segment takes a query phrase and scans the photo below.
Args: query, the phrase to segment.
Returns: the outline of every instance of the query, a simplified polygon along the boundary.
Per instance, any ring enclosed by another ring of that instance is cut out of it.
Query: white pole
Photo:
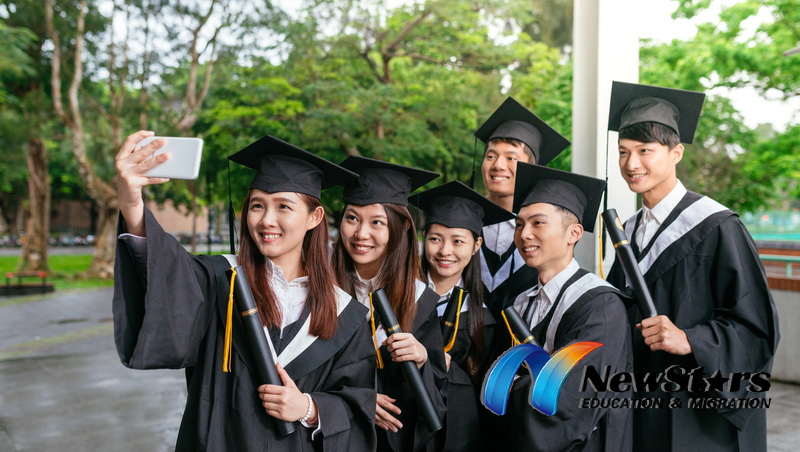
[[[608,163],[608,207],[616,209],[623,222],[636,211],[636,198],[620,175],[617,162],[617,132],[607,133],[608,113],[612,80],[638,83],[639,47],[636,7],[646,7],[646,2],[638,2],[631,0],[574,0],[574,30],[573,34],[574,52],[572,136],[572,172],[605,179]],[[597,226],[593,235],[586,232],[576,248],[575,256],[583,268],[599,273],[599,254],[598,237],[602,231]],[[607,275],[614,256],[613,248],[605,251],[604,271]],[[608,142],[608,161],[606,161],[606,146]]]

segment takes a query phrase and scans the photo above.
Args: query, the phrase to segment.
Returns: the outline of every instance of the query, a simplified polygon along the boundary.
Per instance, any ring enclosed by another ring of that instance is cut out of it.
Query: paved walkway
[[[45,296],[22,298],[0,298],[0,452],[47,451],[74,452],[91,450],[136,452],[173,451],[185,399],[183,372],[166,370],[150,371],[130,370],[121,365],[115,351],[111,318],[111,288],[89,291],[59,292]],[[775,451],[796,451],[800,442],[800,386],[774,382],[767,396],[773,400],[768,412],[769,449]]]
[[[186,394],[183,372],[175,370],[140,371],[128,369],[121,365],[114,346],[111,316],[111,289],[53,294],[40,300],[18,303],[19,299],[0,298],[0,452],[45,451],[168,451],[174,448]]]

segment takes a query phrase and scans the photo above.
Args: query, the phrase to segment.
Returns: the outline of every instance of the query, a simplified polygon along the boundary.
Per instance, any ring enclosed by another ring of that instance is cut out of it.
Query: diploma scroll
[[[615,249],[617,257],[622,265],[625,274],[634,292],[635,300],[643,318],[648,318],[658,316],[653,300],[640,269],[622,225],[615,209],[609,209],[602,214],[608,232]]]
[[[520,343],[527,343],[533,341],[534,337],[527,325],[519,315],[515,308],[511,306],[502,311],[503,316],[507,322],[511,332]]]
[[[284,385],[277,371],[275,361],[273,357],[273,348],[269,338],[265,333],[251,289],[246,279],[244,269],[240,266],[235,267],[236,275],[234,287],[234,296],[236,312],[241,316],[241,321],[249,343],[258,376],[263,384]],[[281,436],[287,436],[295,431],[295,423],[273,418],[276,429]]]
[[[396,362],[401,368],[417,404],[422,418],[432,432],[439,431],[443,426],[442,421],[437,414],[433,403],[423,381],[422,376],[415,362],[411,361]],[[395,333],[402,333],[401,329],[387,297],[383,289],[377,289],[373,294],[372,300],[374,308],[380,319],[386,333],[389,336]]]

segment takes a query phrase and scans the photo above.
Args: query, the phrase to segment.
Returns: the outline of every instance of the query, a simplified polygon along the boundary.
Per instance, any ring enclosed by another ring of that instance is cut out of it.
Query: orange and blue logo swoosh
[[[565,347],[550,357],[544,349],[532,343],[525,343],[515,346],[504,353],[493,365],[486,376],[481,393],[481,400],[485,407],[494,413],[500,415],[505,414],[508,398],[515,375],[520,366],[525,363],[531,375],[531,406],[546,415],[553,415],[557,410],[557,402],[563,382],[573,367],[589,353],[604,344],[596,342],[579,342]]]

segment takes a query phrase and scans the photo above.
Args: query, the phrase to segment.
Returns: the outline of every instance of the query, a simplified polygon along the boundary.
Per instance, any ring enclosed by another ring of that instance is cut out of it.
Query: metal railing
[[[760,254],[759,256],[762,261],[767,261],[785,263],[785,277],[792,277],[792,268],[793,264],[800,264],[800,256],[770,255],[772,254]]]

